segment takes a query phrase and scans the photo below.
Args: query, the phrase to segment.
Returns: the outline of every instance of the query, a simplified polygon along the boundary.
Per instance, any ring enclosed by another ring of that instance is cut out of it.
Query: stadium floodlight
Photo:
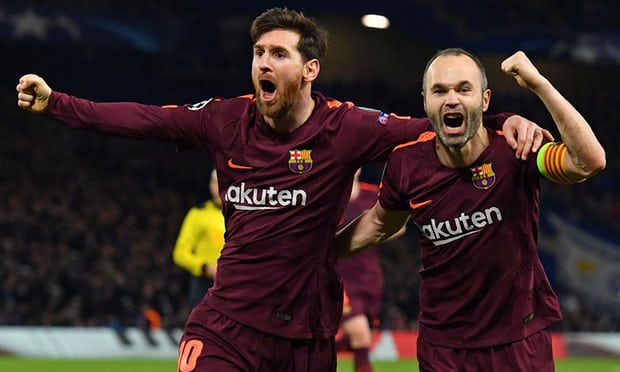
[[[386,29],[389,27],[390,23],[389,19],[383,15],[371,14],[365,14],[361,19],[361,23],[366,27],[371,28],[382,29]]]

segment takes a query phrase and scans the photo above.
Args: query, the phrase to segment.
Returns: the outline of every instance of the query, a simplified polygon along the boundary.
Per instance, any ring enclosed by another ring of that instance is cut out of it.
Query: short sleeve
[[[379,201],[382,207],[387,210],[397,210],[401,211],[409,209],[406,196],[402,195],[399,190],[404,190],[403,179],[401,151],[396,151],[390,155],[384,169],[380,188]]]

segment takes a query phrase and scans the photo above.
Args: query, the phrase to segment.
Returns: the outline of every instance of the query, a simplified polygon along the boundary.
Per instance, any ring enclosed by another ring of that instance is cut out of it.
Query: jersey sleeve
[[[501,114],[489,115],[485,115],[483,118],[484,127],[485,126],[490,129],[497,131],[503,131],[503,125],[507,119],[516,114],[512,113],[499,113]]]
[[[426,127],[427,119],[413,119],[409,117],[403,117],[373,109],[357,107],[350,103],[344,103],[342,108],[331,116],[329,120],[341,122],[337,127],[337,132],[333,138],[333,143],[336,153],[340,154],[343,160],[359,165],[370,162],[381,162],[385,161],[395,146],[407,140],[415,132],[422,131],[418,128]]]
[[[58,92],[52,92],[45,114],[69,127],[87,129],[125,138],[142,139],[152,139],[177,144],[180,148],[191,147],[206,147],[207,142],[209,126],[202,124],[208,121],[209,110],[203,110],[206,103],[202,106],[190,105],[179,106],[175,105],[165,106],[148,105],[131,102],[95,102]]]
[[[406,189],[401,184],[405,178],[403,176],[401,151],[395,151],[390,156],[385,166],[380,187],[379,202],[382,207],[387,210],[395,210],[404,211],[409,210],[406,198],[398,191]]]

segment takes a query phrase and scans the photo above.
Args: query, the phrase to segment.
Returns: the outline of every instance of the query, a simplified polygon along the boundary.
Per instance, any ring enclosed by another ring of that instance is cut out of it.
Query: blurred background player
[[[384,279],[379,256],[375,246],[356,256],[339,260],[337,264],[337,269],[343,280],[344,288],[343,315],[340,328],[336,338],[336,346],[338,350],[346,350],[353,352],[354,368],[355,372],[373,372],[369,357],[369,352],[372,341],[373,330],[379,326],[383,292]],[[375,204],[379,191],[379,187],[373,184],[360,181],[361,168],[355,173],[349,202],[341,220],[341,226],[344,226]],[[392,239],[403,234],[405,230],[404,226],[399,232],[393,235]]]
[[[179,234],[173,252],[173,260],[176,265],[189,272],[192,276],[190,283],[190,296],[192,308],[198,303],[213,284],[213,280],[216,272],[217,262],[224,243],[225,224],[222,212],[222,203],[218,191],[218,183],[216,170],[214,168],[211,173],[209,187],[211,195],[211,199],[191,208],[186,215],[180,229]]]

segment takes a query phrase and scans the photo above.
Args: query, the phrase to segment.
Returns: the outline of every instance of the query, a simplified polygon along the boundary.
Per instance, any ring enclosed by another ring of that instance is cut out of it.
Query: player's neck
[[[459,148],[455,147],[450,147],[443,144],[438,139],[436,142],[436,148],[437,154],[442,164],[448,167],[455,168],[461,168],[470,166],[475,161],[479,158],[482,153],[490,144],[490,136],[488,131],[482,124],[474,136],[463,146]]]
[[[296,101],[284,116],[277,118],[265,117],[265,122],[273,128],[276,132],[283,133],[290,133],[305,124],[308,119],[311,115],[316,105],[316,103],[309,91],[305,92],[301,91],[297,100]]]

